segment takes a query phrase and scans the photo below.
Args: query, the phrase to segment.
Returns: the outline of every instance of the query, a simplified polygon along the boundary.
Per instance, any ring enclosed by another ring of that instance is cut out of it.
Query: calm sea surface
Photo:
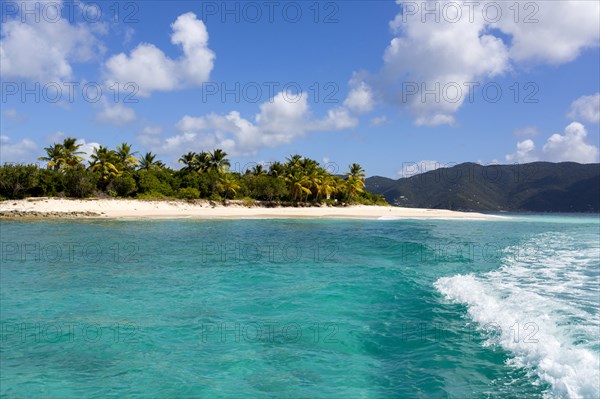
[[[600,223],[598,217],[527,216],[508,221],[339,220],[123,221],[88,221],[2,222],[0,226],[1,253],[0,280],[0,394],[2,398],[541,398],[600,398]]]

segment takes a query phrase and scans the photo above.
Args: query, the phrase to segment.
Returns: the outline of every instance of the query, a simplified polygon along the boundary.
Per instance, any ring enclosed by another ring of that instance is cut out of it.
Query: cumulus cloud
[[[598,161],[599,148],[594,145],[586,142],[587,132],[584,126],[578,122],[573,122],[565,128],[564,134],[554,134],[547,139],[540,152],[536,151],[535,143],[530,138],[517,143],[516,152],[506,155],[506,160],[510,162],[516,162],[520,163],[531,162],[539,160],[554,162],[564,162],[569,161],[581,163],[593,163]]]
[[[564,161],[572,161],[582,163],[592,163],[597,162],[598,156],[598,147],[585,142],[587,132],[585,128],[581,123],[573,122],[565,128],[564,135],[554,134],[549,138],[547,142],[543,147],[542,151],[545,159],[551,161],[559,162]]]
[[[408,108],[415,117],[417,125],[429,125],[452,124],[454,120],[453,114],[460,108],[466,97],[462,91],[467,88],[465,83],[496,76],[506,71],[509,65],[508,51],[501,39],[490,34],[484,19],[478,15],[472,22],[467,18],[461,18],[455,23],[442,18],[438,23],[432,17],[421,23],[420,12],[413,15],[399,14],[389,25],[398,34],[386,49],[384,55],[383,82],[387,89],[386,95],[388,99]],[[428,95],[426,91],[436,91],[439,96]],[[461,91],[455,93],[457,86]]]
[[[117,103],[113,105],[105,102],[101,111],[97,113],[96,118],[99,122],[110,124],[117,126],[122,126],[130,123],[136,120],[136,114],[134,110],[125,106],[121,103]]]
[[[596,93],[596,94],[588,96],[583,96],[574,101],[571,105],[570,111],[568,115],[571,119],[576,120],[582,120],[596,124],[600,123],[600,93]]]
[[[128,54],[121,53],[108,59],[104,66],[104,71],[108,85],[115,83],[124,84],[134,81],[138,86],[140,96],[148,96],[153,91],[166,91],[199,86],[208,80],[213,67],[215,56],[214,52],[208,48],[208,32],[203,21],[198,19],[194,13],[189,12],[179,16],[171,26],[173,32],[171,36],[172,44],[179,46],[183,49],[183,55],[177,59],[170,59],[161,49],[150,43],[141,43]]]
[[[517,143],[516,150],[514,153],[506,155],[505,159],[509,162],[522,163],[533,162],[538,160],[538,158],[535,154],[535,144],[532,139],[527,139]]]
[[[232,111],[226,114],[217,114],[213,113],[198,117],[186,115],[177,123],[176,127],[179,133],[171,137],[163,138],[149,132],[142,132],[138,137],[141,143],[152,148],[160,148],[161,152],[171,156],[178,156],[187,151],[205,149],[222,148],[231,155],[252,155],[262,148],[275,147],[290,143],[297,138],[301,137],[310,132],[340,130],[356,126],[358,122],[345,107],[339,107],[329,110],[326,117],[318,119],[312,117],[308,103],[308,96],[304,93],[298,97],[288,93],[280,92],[270,100],[260,105],[258,113],[251,119],[246,119],[237,111]],[[298,101],[289,101],[293,97]]]
[[[516,5],[512,2],[498,2],[502,7],[502,18],[493,26],[499,28],[502,32],[511,36],[511,41],[509,50],[511,59],[517,63],[536,64],[548,63],[556,65],[572,61],[586,48],[598,46],[599,42],[600,18],[600,2],[588,1],[531,2],[527,0],[519,0]],[[517,6],[520,11],[517,19],[514,11]]]
[[[4,135],[0,135],[0,163],[3,164],[8,162],[25,163],[35,162],[37,153],[39,152],[39,147],[31,140],[27,139],[23,139],[15,143],[10,137]]]
[[[468,97],[470,83],[475,82],[482,84],[515,68],[540,64],[559,64],[572,61],[586,48],[598,46],[600,2],[582,1],[538,2],[473,2],[468,5],[450,0],[417,2],[396,1],[404,8],[389,25],[396,34],[385,51],[383,70],[371,80],[380,90],[385,101],[408,109],[415,119],[415,124],[431,126],[454,123],[456,113]],[[440,10],[438,20],[432,15],[424,15],[423,8]],[[502,17],[495,21],[495,7],[500,7]],[[520,10],[518,19],[510,7]],[[538,22],[532,23],[527,19],[536,18]],[[454,11],[460,6],[460,16]]]
[[[104,52],[104,46],[96,36],[104,31],[103,24],[72,24],[64,18],[54,21],[41,17],[37,23],[34,17],[28,16],[23,23],[18,15],[3,22],[0,32],[0,54],[1,74],[4,79],[15,78],[36,81],[43,83],[65,81],[73,77],[73,64],[91,61]]]
[[[90,157],[93,153],[96,148],[100,147],[100,143],[94,142],[87,143],[85,139],[78,139],[75,143],[80,145],[79,151],[83,153],[79,155],[83,158],[83,163],[88,163],[90,159]]]
[[[362,81],[353,85],[356,86],[352,88],[349,93],[343,104],[347,108],[356,113],[365,113],[369,112],[373,109],[374,105],[374,98],[373,93],[371,88],[368,84]]]

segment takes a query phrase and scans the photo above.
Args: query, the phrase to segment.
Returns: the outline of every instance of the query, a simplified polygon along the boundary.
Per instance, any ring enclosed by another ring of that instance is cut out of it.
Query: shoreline
[[[447,210],[391,207],[364,205],[337,207],[322,206],[306,207],[269,207],[257,205],[248,207],[239,202],[231,201],[227,205],[219,204],[206,200],[198,200],[191,202],[183,200],[147,200],[125,199],[75,199],[37,197],[19,200],[6,200],[0,202],[0,219],[5,220],[64,218],[70,219],[248,219],[284,218],[337,219],[369,219],[373,220],[416,219],[498,220],[509,220],[509,217],[470,212],[460,212]]]

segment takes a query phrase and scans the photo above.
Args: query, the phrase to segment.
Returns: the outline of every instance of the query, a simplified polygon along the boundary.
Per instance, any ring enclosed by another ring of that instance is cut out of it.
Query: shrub
[[[146,193],[138,193],[136,196],[137,199],[146,199],[150,200],[157,199],[163,199],[167,198],[164,194],[157,192],[148,192]]]
[[[32,190],[37,186],[38,174],[39,168],[35,165],[11,164],[4,164],[0,169],[0,195],[10,199],[20,199],[30,195]]]
[[[248,184],[250,191],[250,196],[257,199],[271,201],[278,199],[284,198],[288,193],[287,187],[283,179],[274,178],[270,176],[254,176],[249,179]]]
[[[171,185],[164,180],[160,180],[166,175],[161,173],[161,179],[155,175],[155,171],[144,171],[146,170],[138,172],[138,181],[137,183],[140,194],[144,194],[148,193],[159,194],[163,196],[167,196],[172,195],[172,189]]]
[[[83,198],[91,196],[97,186],[98,180],[97,175],[90,171],[85,169],[78,169],[68,169],[65,173],[64,177],[65,187],[65,194],[70,197]]]
[[[64,176],[61,172],[49,169],[40,169],[38,172],[38,185],[34,188],[33,193],[34,196],[57,196],[65,190]]]
[[[131,174],[127,173],[123,173],[122,175],[118,176],[108,185],[109,191],[114,191],[118,196],[122,197],[126,197],[132,195],[137,189],[137,185],[135,180]]]
[[[211,194],[209,198],[209,200],[214,201],[221,201],[224,199],[216,192],[212,194]]]
[[[178,194],[178,198],[189,200],[198,199],[200,196],[200,192],[198,189],[190,187],[186,187],[188,188],[183,188],[179,189]]]

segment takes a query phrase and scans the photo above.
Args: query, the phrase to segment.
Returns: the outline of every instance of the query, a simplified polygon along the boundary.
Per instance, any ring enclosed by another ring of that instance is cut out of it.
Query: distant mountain
[[[407,178],[396,180],[377,176],[366,179],[366,187],[369,192],[383,195],[389,203],[404,207],[483,211],[575,212],[600,212],[600,164],[592,164],[535,162],[521,165],[496,165],[484,166],[473,163],[465,163],[449,168],[442,168]]]

